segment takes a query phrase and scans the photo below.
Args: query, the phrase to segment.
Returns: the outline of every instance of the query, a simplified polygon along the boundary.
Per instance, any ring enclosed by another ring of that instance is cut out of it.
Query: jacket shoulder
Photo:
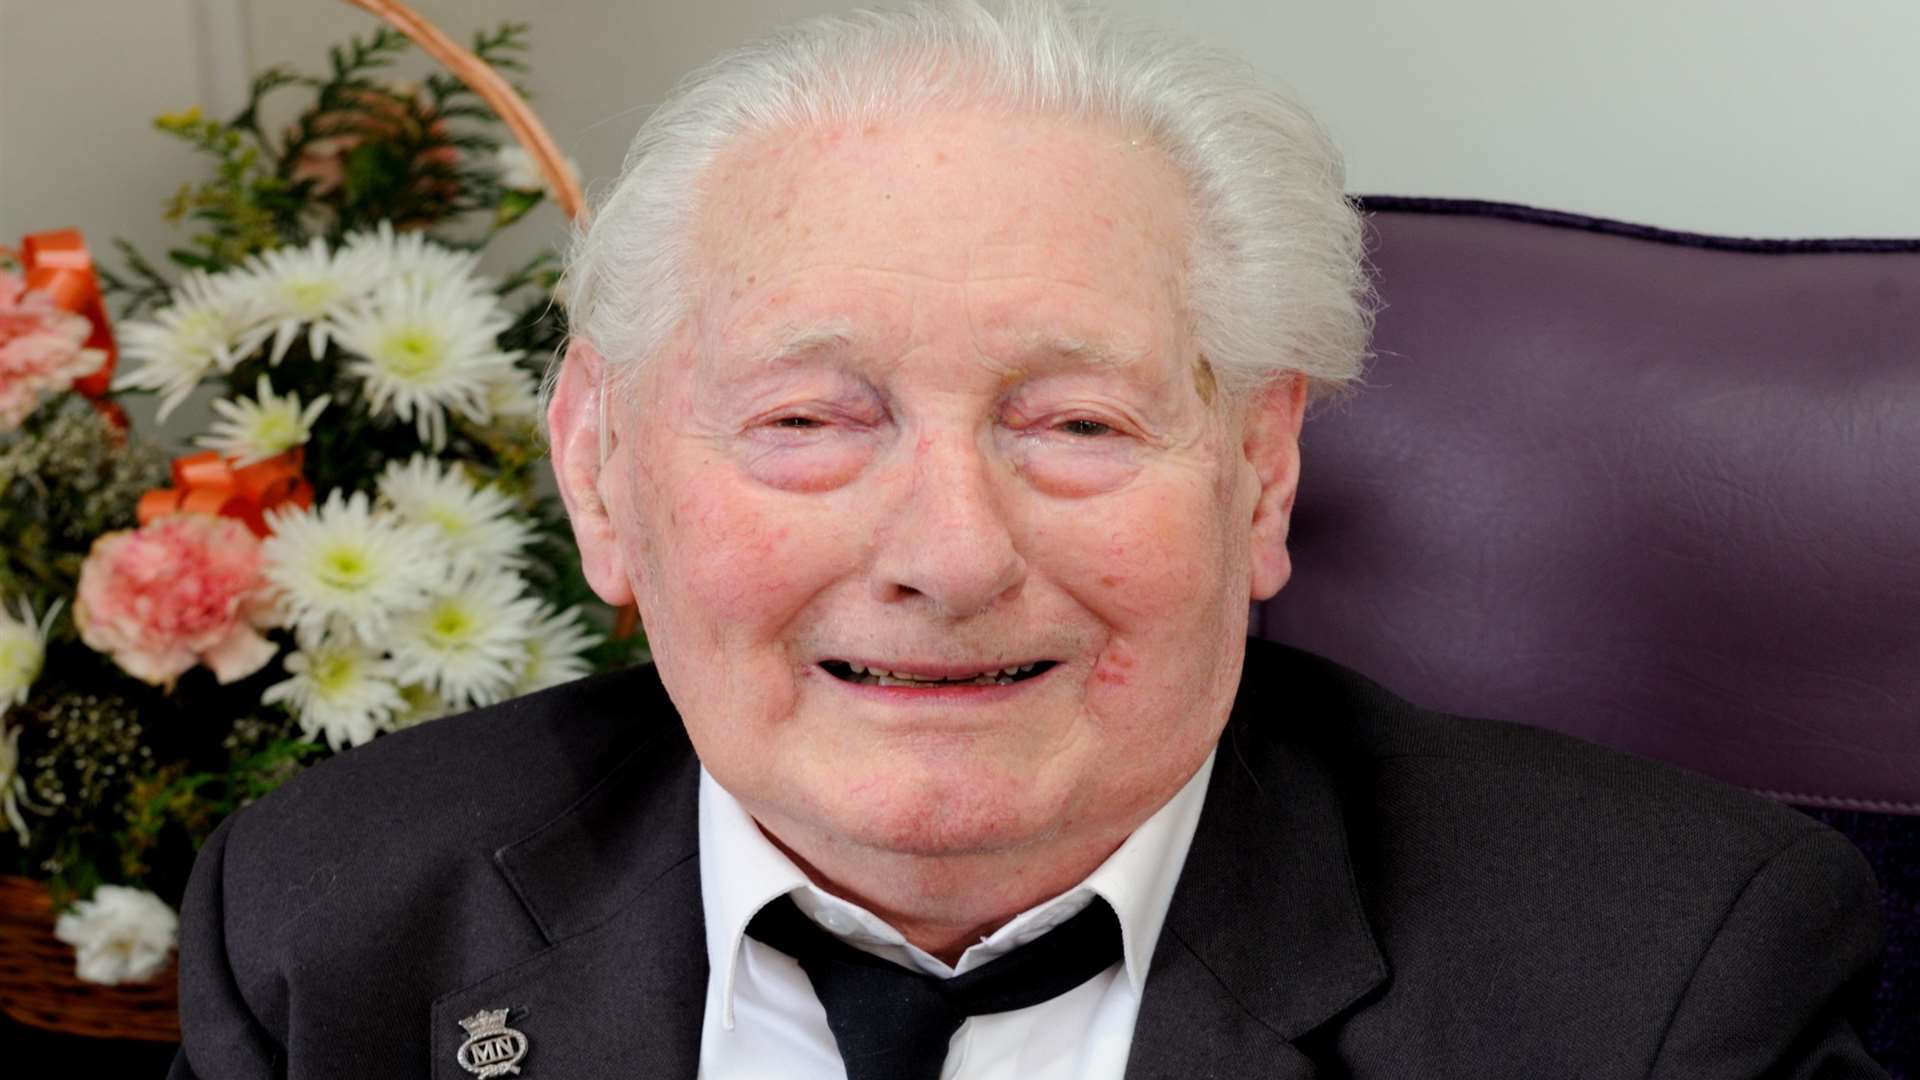
[[[490,870],[495,851],[530,834],[571,806],[635,754],[692,754],[676,715],[650,664],[584,678],[477,710],[401,730],[319,762],[264,798],[232,815],[221,827],[221,874],[228,948],[237,956],[285,962],[286,942],[309,939],[382,941],[377,929],[398,933],[411,923],[453,913],[496,890],[471,879]]]
[[[397,846],[413,849],[473,843],[500,845],[559,813],[636,747],[680,732],[678,720],[650,664],[592,676],[390,734],[315,764],[246,810],[228,849],[231,861],[256,837],[272,834],[276,850],[292,840],[305,863]]]
[[[1650,853],[1671,844],[1676,851],[1693,845],[1770,855],[1824,825],[1780,803],[1699,773],[1527,723],[1453,715],[1420,708],[1360,674],[1326,659],[1285,646],[1250,644],[1247,663],[1267,669],[1244,684],[1255,700],[1274,703],[1245,710],[1249,725],[1268,729],[1264,734],[1306,746],[1349,785],[1358,801],[1388,808],[1433,799],[1456,824],[1503,830],[1533,821],[1594,841],[1609,835],[1645,842]]]
[[[1416,1066],[1421,1060],[1507,1061],[1514,1075],[1586,1075],[1595,1062],[1630,1060],[1644,1076],[1655,1062],[1697,1060],[1698,1047],[1723,1037],[1780,1055],[1797,1033],[1840,1021],[1819,1010],[1856,1007],[1882,937],[1872,868],[1843,835],[1787,806],[1699,774],[1526,724],[1453,716],[1421,709],[1340,665],[1296,650],[1251,646],[1236,732],[1237,750],[1258,768],[1260,754],[1306,753],[1339,792],[1353,889],[1392,975],[1380,999],[1330,1035],[1355,1057]],[[1740,1001],[1772,1001],[1763,1023],[1742,1018]],[[1835,1027],[1843,1056],[1853,1037]]]
[[[649,665],[590,677],[389,735],[318,763],[268,796],[228,817],[200,851],[181,911],[180,984],[185,1039],[194,1070],[204,1075],[267,1075],[295,1037],[336,1048],[329,1070],[344,1075],[383,1075],[397,1056],[414,1053],[433,997],[538,952],[547,941],[496,854],[622,782],[685,772],[693,758],[678,717]]]

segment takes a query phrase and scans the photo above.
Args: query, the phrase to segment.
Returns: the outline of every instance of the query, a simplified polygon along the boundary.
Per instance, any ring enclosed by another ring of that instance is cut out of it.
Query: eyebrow
[[[773,340],[752,354],[750,360],[757,366],[775,366],[799,361],[825,350],[846,347],[854,341],[852,325],[844,320],[836,320],[811,326],[783,326],[775,332]]]
[[[1027,355],[1048,354],[1074,361],[1104,367],[1124,367],[1140,363],[1147,358],[1149,350],[1069,337],[1060,337],[1042,333],[1027,335],[1021,339]]]

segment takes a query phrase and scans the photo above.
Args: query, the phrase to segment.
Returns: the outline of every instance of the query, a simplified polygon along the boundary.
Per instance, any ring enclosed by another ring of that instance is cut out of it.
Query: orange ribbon
[[[304,510],[313,504],[314,491],[302,474],[303,448],[297,447],[277,456],[236,469],[213,450],[177,457],[172,464],[173,488],[152,489],[142,495],[137,505],[137,518],[142,527],[156,517],[177,512],[198,512],[236,518],[246,524],[256,536],[264,538],[272,532],[265,519],[265,512],[290,503]]]
[[[21,261],[26,288],[48,293],[60,308],[87,317],[94,330],[84,345],[104,351],[106,358],[98,370],[74,382],[74,389],[97,402],[106,394],[117,360],[117,348],[102,299],[92,260],[79,231],[70,228],[28,235],[22,240]]]

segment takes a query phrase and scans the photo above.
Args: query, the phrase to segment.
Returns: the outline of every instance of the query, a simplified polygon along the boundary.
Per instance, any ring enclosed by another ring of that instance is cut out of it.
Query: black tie
[[[969,1016],[1011,1011],[1036,1005],[1079,986],[1120,959],[1122,947],[1118,921],[1109,905],[1097,896],[1087,908],[1038,939],[966,973],[946,979],[919,973],[858,949],[814,924],[785,895],[765,905],[749,924],[747,934],[795,959],[806,973],[824,1009],[850,1080],[938,1080],[952,1035]]]

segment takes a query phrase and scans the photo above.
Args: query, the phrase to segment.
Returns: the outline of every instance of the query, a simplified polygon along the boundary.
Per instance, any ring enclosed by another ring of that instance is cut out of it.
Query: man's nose
[[[924,602],[935,615],[960,619],[985,611],[1002,598],[1016,595],[1026,576],[1027,566],[1016,545],[1004,484],[996,483],[996,466],[968,435],[956,432],[943,437],[920,439],[904,469],[899,497],[887,500],[889,519],[882,527],[873,581],[883,602]]]

